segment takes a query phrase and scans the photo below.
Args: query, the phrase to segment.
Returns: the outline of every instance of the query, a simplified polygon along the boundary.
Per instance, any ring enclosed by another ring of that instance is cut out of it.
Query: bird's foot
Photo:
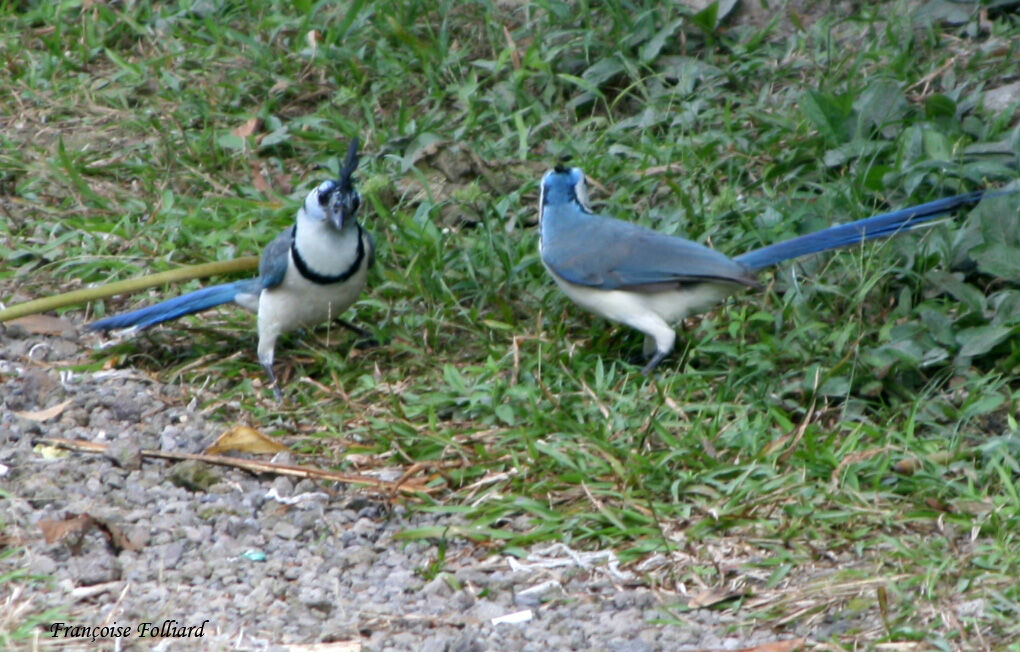
[[[364,350],[374,348],[380,345],[379,341],[368,331],[359,327],[352,323],[342,319],[335,319],[336,323],[356,334],[358,337],[354,344],[355,349]]]
[[[271,362],[262,364],[269,381],[269,387],[271,385],[276,401],[281,403],[283,399],[283,395],[276,377],[273,371]]]
[[[669,352],[667,351],[656,351],[646,365],[642,368],[641,373],[645,376],[649,376],[654,369],[666,358]]]

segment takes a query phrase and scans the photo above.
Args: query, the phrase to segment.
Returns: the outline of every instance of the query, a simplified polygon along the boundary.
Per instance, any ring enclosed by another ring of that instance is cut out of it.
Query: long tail
[[[239,281],[208,287],[150,306],[126,313],[105,318],[87,325],[88,330],[101,331],[129,328],[143,329],[154,325],[208,309],[222,304],[232,302],[241,294],[258,293],[258,279],[247,279]]]
[[[838,225],[761,248],[739,255],[734,259],[752,270],[758,270],[794,258],[856,244],[868,240],[889,236],[921,226],[933,219],[962,207],[978,203],[983,197],[1001,194],[977,191],[970,193],[951,197],[859,220],[851,223]]]

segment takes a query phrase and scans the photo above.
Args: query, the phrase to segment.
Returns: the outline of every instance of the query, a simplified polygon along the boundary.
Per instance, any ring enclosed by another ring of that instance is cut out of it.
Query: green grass
[[[382,346],[361,352],[342,328],[289,337],[277,349],[289,401],[280,408],[261,384],[251,315],[227,310],[173,324],[95,354],[94,364],[142,367],[190,388],[226,421],[247,421],[311,451],[366,455],[380,464],[432,463],[433,482],[448,489],[418,508],[464,515],[464,530],[409,532],[410,537],[471,536],[515,553],[531,543],[558,539],[579,548],[612,548],[630,562],[664,551],[674,563],[645,577],[653,584],[727,583],[719,568],[732,563],[760,580],[741,615],[806,628],[825,616],[849,623],[830,637],[837,646],[918,639],[941,649],[964,645],[978,635],[1001,650],[1020,633],[1020,526],[1018,404],[1020,397],[1020,223],[1017,197],[1001,197],[930,231],[786,265],[763,277],[767,291],[742,295],[684,325],[678,351],[651,380],[637,373],[641,336],[583,313],[558,292],[538,261],[535,229],[538,178],[566,153],[597,182],[596,209],[737,253],[830,224],[1016,179],[1020,154],[1016,113],[983,111],[980,92],[1013,81],[1020,52],[1020,22],[1013,13],[956,26],[912,22],[907,3],[862,3],[851,17],[805,1],[759,25],[689,15],[669,2],[604,3],[364,2],[348,3],[6,3],[1,13],[0,178],[0,296],[26,299],[188,264],[254,254],[290,221],[298,201],[357,133],[363,140],[364,223],[377,235],[379,261],[353,319],[374,331]],[[66,311],[83,320],[155,300],[155,292]],[[953,603],[984,600],[972,615],[949,618]],[[251,137],[234,133],[253,117],[262,125]]]
[[[46,585],[54,583],[51,577],[29,573],[20,567],[0,572],[0,604],[3,608],[0,612],[0,644],[5,649],[12,649],[38,639],[40,630],[46,627],[51,623],[59,621],[66,616],[62,608],[46,608],[36,603],[38,598],[25,593],[25,588],[30,585]],[[0,552],[0,561],[9,566],[6,559],[20,552],[19,548],[5,544],[5,549]],[[0,531],[5,530],[4,523],[0,521]],[[0,490],[0,494],[7,496],[7,492]]]

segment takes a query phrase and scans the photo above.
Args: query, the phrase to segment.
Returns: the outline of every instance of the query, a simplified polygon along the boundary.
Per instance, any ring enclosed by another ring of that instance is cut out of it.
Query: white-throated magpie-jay
[[[88,325],[89,330],[142,329],[230,302],[257,313],[258,358],[269,378],[278,399],[281,395],[273,370],[275,344],[281,334],[339,317],[358,298],[365,286],[367,273],[374,260],[374,241],[370,233],[362,228],[355,218],[362,199],[351,181],[358,163],[358,141],[356,137],[350,144],[337,179],[325,181],[309,192],[297,213],[294,225],[278,235],[261,253],[258,277],[204,288],[145,308],[99,320]]]
[[[557,166],[542,177],[539,202],[540,258],[563,292],[579,306],[608,319],[645,333],[644,352],[650,359],[641,371],[647,375],[673,350],[676,336],[672,323],[706,310],[742,287],[758,287],[755,271],[793,258],[843,247],[909,230],[955,209],[976,203],[985,195],[982,191],[951,197],[829,228],[757,249],[732,258],[697,243],[620,220],[592,213],[588,208],[585,175],[580,168]]]

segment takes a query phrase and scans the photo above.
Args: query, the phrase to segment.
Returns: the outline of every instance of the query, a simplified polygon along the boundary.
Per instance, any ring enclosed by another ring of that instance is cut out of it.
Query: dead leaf
[[[321,35],[319,31],[314,29],[309,31],[306,35],[306,41],[309,47],[312,49],[313,53],[317,50],[318,45],[321,40]]]
[[[284,79],[280,79],[272,86],[268,92],[269,95],[277,95],[281,93],[291,86],[289,81]]]
[[[830,478],[832,482],[836,482],[844,469],[849,465],[868,460],[878,455],[895,450],[891,447],[885,446],[852,453],[845,456],[831,473]]]
[[[952,512],[952,508],[937,499],[929,497],[924,499],[925,504],[932,509],[937,511],[944,512]]]
[[[17,416],[32,421],[42,422],[59,416],[67,407],[73,403],[73,399],[69,399],[61,403],[41,410],[33,411],[21,411],[13,413]]]
[[[53,316],[41,314],[35,314],[13,319],[8,323],[18,325],[31,334],[58,335],[65,332],[74,330],[74,326],[69,321]]]
[[[223,433],[212,445],[205,450],[206,455],[215,455],[230,451],[246,452],[256,454],[273,454],[289,450],[288,447],[275,440],[248,426],[240,425],[232,428]]]
[[[263,174],[254,166],[252,169],[252,186],[262,194],[269,194],[271,187]]]
[[[280,174],[272,174],[273,185],[279,190],[280,194],[287,195],[292,193],[294,188],[292,181],[288,175],[280,173]]]
[[[988,514],[995,510],[995,504],[990,500],[979,501],[965,500],[954,501],[951,509],[973,516],[983,516]]]
[[[50,544],[63,539],[69,535],[75,533],[84,533],[94,525],[93,519],[87,514],[81,514],[73,517],[61,520],[44,519],[39,521],[38,524],[43,533],[46,542]]]
[[[897,473],[906,475],[910,475],[917,471],[921,466],[920,461],[914,458],[906,458],[895,462],[892,466],[892,470]]]
[[[957,453],[949,451],[935,451],[922,459],[914,458],[905,458],[896,462],[891,466],[894,472],[906,475],[910,475],[921,469],[924,460],[934,464],[945,465],[952,462]]]
[[[60,447],[43,444],[38,444],[33,447],[33,452],[40,456],[42,459],[46,460],[61,459],[69,456],[68,451]]]
[[[118,551],[122,550],[137,551],[141,549],[139,546],[133,543],[120,527],[104,519],[90,516],[94,523],[103,530],[108,537],[111,545]]]
[[[107,538],[110,544],[117,550],[127,550],[136,551],[140,548],[129,540],[120,528],[103,519],[96,518],[86,513],[84,513],[60,520],[42,520],[38,523],[47,543],[52,543],[60,541],[73,534],[84,534],[94,527],[98,528]]]
[[[781,450],[791,439],[794,433],[792,431],[791,433],[780,437],[771,441],[764,446],[761,452],[762,456],[769,456]]]
[[[744,591],[733,591],[721,588],[707,589],[690,598],[688,605],[689,608],[701,608],[724,602],[728,600],[746,595]]]
[[[262,125],[262,119],[255,117],[253,117],[231,131],[232,134],[241,138],[246,138],[251,136],[261,129]]]
[[[511,55],[511,60],[514,70],[520,70],[521,64],[520,54],[508,27],[504,23],[503,28],[504,36]]]
[[[888,597],[886,589],[883,585],[876,587],[876,593],[880,614],[884,623],[885,623],[888,628]]]
[[[644,169],[633,172],[639,176],[656,176],[669,174],[670,175],[680,175],[684,173],[684,168],[682,163],[672,163],[668,164],[649,167]]]

